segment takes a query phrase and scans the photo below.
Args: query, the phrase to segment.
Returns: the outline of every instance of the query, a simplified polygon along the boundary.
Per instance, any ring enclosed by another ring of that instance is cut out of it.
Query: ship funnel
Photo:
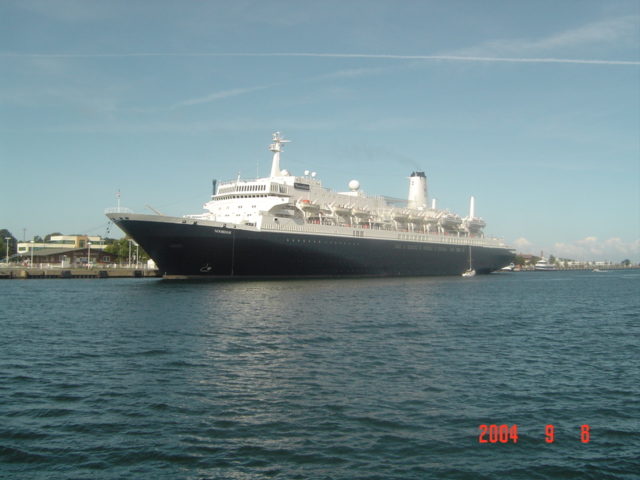
[[[418,209],[426,207],[428,203],[427,186],[427,179],[424,172],[412,172],[410,179],[410,183],[408,199],[408,208]]]
[[[431,208],[434,210],[438,209],[437,208],[437,199],[433,198],[435,199],[432,199],[432,204]]]
[[[470,197],[470,209],[469,218],[475,218],[475,197],[471,196],[473,197]]]
[[[271,170],[270,177],[276,177],[281,176],[280,163],[280,153],[282,152],[283,144],[291,141],[289,140],[284,140],[281,132],[275,132],[272,136],[274,143],[270,145],[270,150],[274,153]]]

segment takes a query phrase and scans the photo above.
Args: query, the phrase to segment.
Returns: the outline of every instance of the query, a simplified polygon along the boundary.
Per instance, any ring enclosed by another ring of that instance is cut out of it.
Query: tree
[[[125,237],[117,240],[111,239],[107,244],[104,251],[118,255],[121,263],[125,263],[129,261],[129,252],[131,247],[131,259],[132,263],[135,263],[135,255],[137,251],[139,254],[138,262],[144,262],[148,261],[150,257],[148,255],[142,248],[134,246],[136,244],[129,244],[129,238]]]
[[[6,229],[2,229],[0,232],[0,258],[6,258],[7,252],[7,242],[6,238],[9,237],[9,253],[8,251],[9,256],[15,254],[17,251],[17,241],[15,237]]]
[[[519,266],[523,266],[527,263],[522,255],[516,255],[514,260],[514,264]]]
[[[630,266],[631,263],[629,259],[626,259],[622,261],[621,264],[627,267]]]
[[[60,236],[63,234],[59,232],[54,232],[56,233],[51,233],[45,236],[44,241],[45,242],[50,242],[52,236]]]
[[[554,255],[550,255],[549,260],[549,264],[555,264],[556,262],[556,257]]]

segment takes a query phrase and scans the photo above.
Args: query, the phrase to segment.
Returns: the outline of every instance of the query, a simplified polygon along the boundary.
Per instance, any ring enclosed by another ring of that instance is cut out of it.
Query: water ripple
[[[2,285],[9,301],[0,319],[0,463],[0,476],[11,479],[33,478],[114,479],[126,478],[185,479],[442,479],[634,479],[639,471],[640,391],[640,276],[628,271],[600,277],[586,272],[555,272],[552,276],[523,274],[477,277],[473,283],[457,278],[429,279],[383,279],[208,283],[113,279],[99,284],[100,296],[95,293],[96,282],[8,281]],[[517,443],[486,434],[487,443],[479,443],[480,425],[517,427]],[[554,443],[546,442],[547,426],[554,425]],[[584,444],[582,426],[589,425],[589,442]]]

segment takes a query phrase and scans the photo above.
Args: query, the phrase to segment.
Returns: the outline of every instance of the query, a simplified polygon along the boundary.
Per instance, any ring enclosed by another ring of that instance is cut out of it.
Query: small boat
[[[515,265],[516,264],[512,263],[508,266],[503,267],[500,271],[507,272],[511,272],[515,270]]]
[[[298,202],[297,203],[298,208],[305,211],[316,211],[320,210],[320,205],[314,203],[307,199],[303,199]]]
[[[458,215],[452,214],[445,214],[440,217],[439,222],[443,227],[452,227],[450,228],[456,227],[462,224],[462,220]]]
[[[536,263],[534,267],[535,271],[556,271],[557,269],[556,265],[554,264],[550,264],[546,259],[542,258]]]
[[[347,206],[335,205],[333,203],[329,205],[329,207],[334,214],[338,216],[341,216],[347,218],[350,216],[351,212],[351,208]]]
[[[351,214],[356,217],[361,218],[369,218],[371,214],[369,210],[361,208],[357,208],[355,207],[351,209]]]
[[[395,210],[391,212],[392,219],[399,222],[405,222],[409,219],[409,215],[403,211]]]
[[[463,277],[469,277],[477,275],[475,271],[472,267],[472,259],[471,248],[469,245],[469,269],[462,274]]]

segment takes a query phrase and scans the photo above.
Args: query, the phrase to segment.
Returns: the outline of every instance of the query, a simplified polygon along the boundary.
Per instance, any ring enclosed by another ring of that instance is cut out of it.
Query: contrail
[[[413,60],[433,60],[487,62],[542,63],[558,63],[604,65],[640,65],[640,61],[605,60],[583,59],[549,58],[523,58],[501,57],[464,56],[448,55],[404,55],[382,54],[346,54],[324,53],[124,53],[102,54],[34,54],[0,53],[0,57],[37,58],[41,57],[52,58],[122,58],[145,57],[308,57],[331,58],[345,58]]]

